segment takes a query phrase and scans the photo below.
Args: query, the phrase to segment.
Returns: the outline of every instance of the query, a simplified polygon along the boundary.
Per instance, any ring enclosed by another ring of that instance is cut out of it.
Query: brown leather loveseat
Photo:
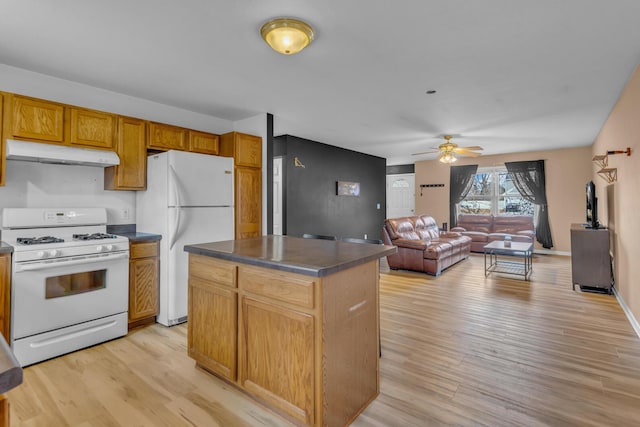
[[[471,247],[471,252],[484,252],[484,246],[493,241],[498,240],[503,240],[507,235],[511,235],[512,241],[527,242],[533,242],[535,235],[535,230],[532,216],[518,215],[504,215],[478,214],[461,214],[458,217],[458,225],[450,230],[472,238]]]
[[[431,216],[424,215],[422,216],[404,217],[392,219],[386,219],[383,228],[383,239],[385,244],[397,246],[397,252],[387,257],[389,267],[394,270],[403,269],[425,272],[437,276],[446,268],[468,257],[470,253],[471,238],[456,232],[447,232],[439,230],[437,223]]]

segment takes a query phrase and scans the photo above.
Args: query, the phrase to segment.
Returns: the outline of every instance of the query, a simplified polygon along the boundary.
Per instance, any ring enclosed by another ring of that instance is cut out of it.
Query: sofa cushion
[[[488,234],[483,232],[473,231],[468,231],[464,232],[464,235],[469,237],[471,238],[473,242],[488,242]]]
[[[520,231],[527,230],[534,230],[533,216],[515,215],[513,216],[495,216],[493,224],[493,233],[499,233],[516,234]]]
[[[511,240],[515,242],[522,242],[529,243],[533,241],[531,237],[527,235],[514,234],[506,233],[492,233],[488,235],[488,241],[491,242],[496,241],[500,241],[504,240],[506,236],[511,236]]]
[[[429,241],[438,238],[440,231],[434,218],[424,215],[418,217],[415,221],[415,229],[421,239]]]
[[[442,241],[432,241],[428,246],[424,252],[424,259],[432,259],[434,260],[446,257],[451,255],[453,244],[448,242]]]
[[[409,240],[420,240],[419,235],[415,231],[414,223],[412,219],[407,217],[400,217],[402,218],[388,219],[387,221],[388,223],[386,228],[392,241],[401,238]]]
[[[466,230],[470,230],[478,232],[491,233],[492,231],[493,219],[494,219],[493,215],[489,214],[461,214],[458,218],[457,226],[465,229]]]

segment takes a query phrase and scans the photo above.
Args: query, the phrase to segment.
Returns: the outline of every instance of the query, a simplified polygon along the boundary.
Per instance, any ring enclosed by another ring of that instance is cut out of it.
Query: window
[[[482,214],[505,215],[534,215],[534,205],[523,198],[514,185],[510,176],[505,167],[498,167],[494,168],[479,168],[474,178],[471,189],[465,198],[458,205],[458,213],[463,214]]]

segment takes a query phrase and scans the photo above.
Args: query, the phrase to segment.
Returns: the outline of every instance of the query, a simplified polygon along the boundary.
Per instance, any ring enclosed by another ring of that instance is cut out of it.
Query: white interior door
[[[386,189],[387,197],[387,218],[395,218],[407,216],[413,216],[415,211],[415,174],[399,174],[397,175],[387,175]]]

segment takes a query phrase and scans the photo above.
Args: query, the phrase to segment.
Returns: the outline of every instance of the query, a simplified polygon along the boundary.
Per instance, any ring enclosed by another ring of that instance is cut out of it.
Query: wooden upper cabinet
[[[110,190],[142,190],[146,189],[146,121],[128,117],[118,117],[117,126],[116,151],[120,159],[120,165],[105,168],[104,175],[104,188]]]
[[[262,190],[261,169],[242,167],[235,167],[235,239],[241,239],[259,237],[261,234],[261,226],[262,218],[261,214],[262,202]]]
[[[193,152],[206,154],[217,155],[219,151],[219,136],[214,134],[191,130],[190,129],[188,133],[189,139],[189,151]]]
[[[161,123],[149,122],[149,134],[147,144],[147,148],[162,150],[181,150],[186,151],[188,147],[187,138],[187,131],[186,129]]]
[[[64,105],[49,101],[30,98],[18,95],[10,95],[12,101],[11,114],[11,124],[8,134],[13,137],[22,139],[60,143],[64,143]]]
[[[220,155],[228,157],[234,157],[236,166],[243,166],[261,168],[262,164],[262,138],[258,136],[246,134],[238,132],[231,132],[220,136]]]
[[[107,113],[75,107],[70,107],[70,143],[73,145],[80,145],[90,147],[109,149],[113,149],[116,119],[115,115]]]

